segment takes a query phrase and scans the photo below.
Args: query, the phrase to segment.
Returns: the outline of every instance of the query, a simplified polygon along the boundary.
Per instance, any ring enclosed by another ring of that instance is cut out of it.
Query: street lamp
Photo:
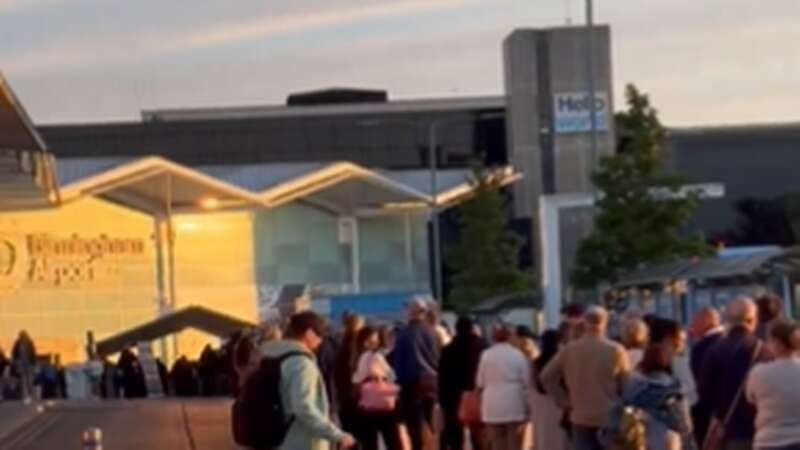
[[[432,274],[433,276],[433,294],[434,300],[442,302],[442,286],[441,255],[438,209],[437,201],[438,183],[436,158],[437,136],[437,128],[448,119],[439,119],[429,123],[427,129],[429,141],[429,156],[428,161],[430,176],[430,202],[429,206],[431,219],[432,234],[433,266]],[[370,127],[378,126],[384,124],[396,124],[418,129],[420,126],[420,122],[409,119],[370,119],[357,122],[359,126]]]
[[[585,56],[588,94],[589,98],[590,130],[590,165],[589,163],[590,178],[595,169],[597,154],[597,131],[596,108],[596,93],[594,63],[594,23],[593,0],[586,0],[586,58]],[[591,187],[592,192],[596,191],[592,182]]]
[[[429,150],[428,155],[428,161],[430,176],[430,189],[431,195],[430,208],[431,222],[433,230],[432,240],[433,266],[433,296],[436,301],[442,302],[443,288],[443,281],[441,255],[441,241],[439,225],[439,212],[437,196],[438,192],[438,180],[437,163],[438,131],[440,127],[450,125],[454,123],[470,121],[482,118],[506,117],[504,113],[486,113],[467,117],[451,117],[436,119],[427,123],[427,130]],[[421,122],[409,119],[368,119],[357,122],[359,126],[370,127],[386,124],[398,124],[411,128],[420,129]]]

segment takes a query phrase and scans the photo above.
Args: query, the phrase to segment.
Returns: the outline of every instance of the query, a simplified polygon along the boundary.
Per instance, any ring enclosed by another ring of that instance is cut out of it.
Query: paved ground
[[[237,448],[230,437],[228,413],[229,402],[221,400],[144,400],[135,402],[123,401],[101,402],[63,402],[55,405],[1,442],[0,450],[26,450],[81,449],[81,432],[88,427],[100,427],[103,431],[103,450],[232,450]]]

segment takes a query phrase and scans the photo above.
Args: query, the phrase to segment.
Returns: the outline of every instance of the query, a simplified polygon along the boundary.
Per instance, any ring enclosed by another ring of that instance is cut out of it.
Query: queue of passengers
[[[767,296],[757,302],[743,296],[729,303],[723,315],[711,308],[702,308],[686,331],[676,321],[650,316],[626,314],[615,341],[607,336],[609,313],[601,307],[572,304],[563,309],[563,324],[559,330],[546,330],[540,337],[498,323],[485,336],[469,317],[458,318],[453,337],[446,331],[427,302],[416,298],[408,303],[408,321],[401,326],[372,328],[357,314],[344,317],[342,334],[332,333],[328,324],[314,313],[304,312],[290,318],[285,339],[275,335],[255,351],[236,351],[240,386],[255,372],[261,357],[274,357],[288,349],[307,353],[311,358],[291,357],[281,367],[293,375],[279,383],[286,413],[293,418],[279,449],[324,449],[333,446],[377,449],[381,440],[388,450],[400,449],[581,450],[620,449],[643,450],[676,450],[700,448],[711,450],[795,450],[800,448],[800,333],[796,324],[781,317],[779,299]]]

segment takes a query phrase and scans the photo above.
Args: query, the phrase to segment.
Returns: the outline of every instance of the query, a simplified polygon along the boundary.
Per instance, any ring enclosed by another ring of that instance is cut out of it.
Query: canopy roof
[[[231,208],[254,207],[272,208],[294,201],[303,201],[339,215],[357,215],[398,210],[428,209],[432,201],[429,171],[373,171],[348,162],[230,165],[201,166],[194,168],[186,167],[159,157],[137,158],[66,158],[59,161],[58,172],[64,186],[62,195],[65,200],[72,200],[87,195],[93,195],[152,214],[168,212],[193,212]],[[440,206],[451,204],[464,198],[472,192],[469,170],[439,171],[439,185],[436,200]],[[520,177],[509,169],[501,169],[504,185],[516,180]]]
[[[197,329],[221,338],[227,337],[238,330],[255,326],[255,324],[200,306],[191,306],[163,316],[97,342],[96,349],[99,356],[107,356],[118,352],[130,345],[140,342],[149,342],[181,331],[188,328]]]
[[[716,257],[696,260],[685,260],[646,267],[629,273],[614,286],[621,289],[637,287],[645,287],[662,286],[677,281],[684,281],[697,283],[714,282],[737,279],[756,279],[774,269],[785,271],[800,271],[800,252],[797,248],[785,249],[771,247],[754,247],[727,249],[720,252]]]
[[[471,169],[448,169],[437,171],[437,181],[436,203],[441,207],[451,206],[459,203],[470,197],[474,190],[475,175]],[[432,198],[431,172],[427,169],[417,169],[415,170],[391,171],[384,171],[385,176],[398,183],[406,185]],[[514,172],[513,167],[507,166],[489,170],[489,174],[497,179],[501,188],[522,179],[522,174]]]
[[[46,151],[46,145],[34,127],[32,122],[21,104],[17,99],[3,75],[0,72],[0,148],[20,150],[37,151],[43,152]]]
[[[148,157],[142,159],[127,161],[119,159],[88,160],[70,161],[66,159],[59,161],[59,172],[64,174],[65,178],[71,178],[72,182],[65,185],[62,190],[62,198],[66,201],[73,200],[88,195],[97,196],[118,204],[152,214],[164,214],[168,212],[192,212],[213,209],[224,209],[243,205],[269,206],[258,195],[202,173],[158,157]]]

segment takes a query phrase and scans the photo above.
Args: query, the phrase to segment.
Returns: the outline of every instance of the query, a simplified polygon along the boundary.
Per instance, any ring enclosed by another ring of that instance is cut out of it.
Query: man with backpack
[[[354,437],[340,430],[330,419],[329,401],[323,379],[317,365],[314,353],[321,344],[325,329],[324,320],[313,312],[308,311],[292,315],[284,340],[270,342],[261,347],[264,357],[258,370],[249,377],[234,405],[233,416],[234,436],[239,444],[260,450],[274,449],[287,450],[329,450],[333,443],[345,449],[352,448],[355,444]]]

